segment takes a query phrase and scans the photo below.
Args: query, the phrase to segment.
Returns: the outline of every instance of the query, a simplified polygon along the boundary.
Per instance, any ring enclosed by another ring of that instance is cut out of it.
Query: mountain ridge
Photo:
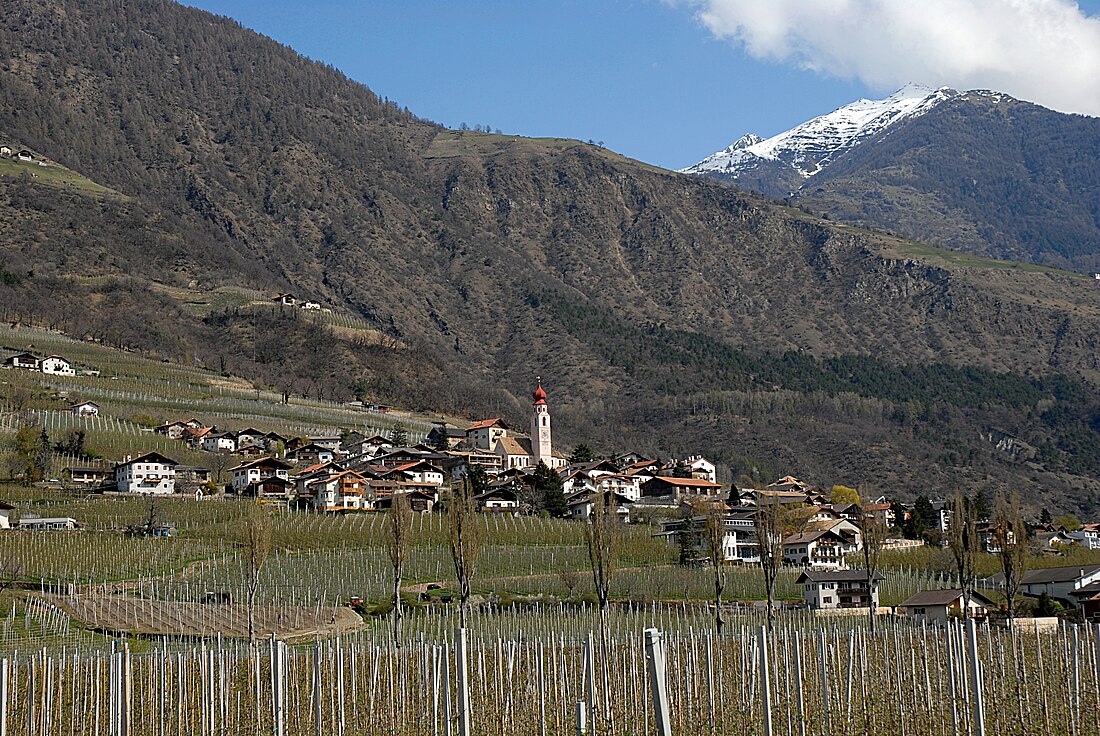
[[[996,492],[1038,477],[1036,494],[1068,509],[1099,503],[1093,426],[1100,375],[1100,294],[1084,279],[926,253],[880,233],[855,232],[717,182],[659,170],[584,143],[444,130],[315,62],[225,20],[159,0],[130,3],[19,0],[14,15],[25,30],[0,29],[0,124],[54,159],[128,196],[128,201],[93,202],[24,181],[0,181],[0,218],[9,283],[0,283],[0,310],[14,319],[23,313],[55,326],[247,376],[272,387],[463,413],[522,416],[533,375],[548,380],[561,436],[612,448],[637,445],[665,455],[701,449],[737,472],[792,469],[901,494],[968,485]],[[182,289],[212,291],[229,283],[269,292],[295,290],[358,317],[405,348],[360,344],[296,318],[232,305],[195,316],[175,294]],[[1006,372],[1036,400],[1026,406],[998,399],[953,406],[918,376],[917,365],[940,364],[971,396],[985,395],[983,381]],[[1043,461],[1032,468],[1005,458],[984,439],[990,427],[1041,449]],[[825,364],[850,373],[858,378],[830,379]],[[1059,375],[1085,398],[1071,404]],[[911,387],[903,391],[859,391],[870,385]],[[172,287],[153,294],[150,279]],[[1062,413],[1033,419],[1055,405]]]

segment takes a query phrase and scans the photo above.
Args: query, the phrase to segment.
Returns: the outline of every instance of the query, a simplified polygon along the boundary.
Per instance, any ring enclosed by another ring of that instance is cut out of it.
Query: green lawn
[[[23,175],[30,175],[35,182],[58,188],[74,188],[83,192],[100,196],[107,195],[118,195],[118,193],[79,174],[54,163],[44,166],[39,166],[37,162],[25,162],[12,158],[2,157],[0,161],[0,177],[15,177]]]

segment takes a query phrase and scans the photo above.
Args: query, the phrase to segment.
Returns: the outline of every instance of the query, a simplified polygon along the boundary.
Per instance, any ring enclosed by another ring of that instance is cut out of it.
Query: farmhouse
[[[175,490],[175,469],[179,463],[154,451],[115,466],[114,473],[119,492],[127,493],[160,494],[172,494]]]
[[[300,447],[292,453],[288,454],[288,459],[299,465],[305,465],[309,466],[331,462],[336,459],[336,451],[312,442]]]
[[[34,160],[34,156],[29,150],[23,149],[16,154],[16,158],[20,161],[29,162]]]
[[[519,501],[517,493],[509,487],[505,486],[500,488],[490,489],[476,496],[474,500],[478,511],[490,513],[509,513],[517,511],[519,507]]]
[[[597,502],[604,496],[606,503],[613,509],[618,518],[625,522],[629,521],[630,508],[635,501],[623,494],[613,491],[592,491],[584,490],[577,493],[567,499],[567,503],[569,518],[586,521],[591,517]]]
[[[12,156],[13,150],[10,146],[6,145],[0,145],[0,156],[4,157],[8,157]]]
[[[41,361],[40,368],[41,372],[46,374],[70,376],[74,376],[75,372],[71,362],[61,356],[51,355]]]
[[[204,426],[197,420],[192,418],[188,420],[180,420],[169,422],[154,428],[154,433],[178,440],[183,438],[187,430],[199,429]]]
[[[19,520],[18,528],[30,531],[63,531],[76,530],[78,525],[75,519],[68,517],[24,517]]]
[[[912,596],[897,607],[900,614],[933,623],[943,623],[956,618],[962,618],[964,592],[959,589],[922,591]],[[995,608],[996,604],[975,590],[972,594],[968,611],[968,618],[985,619],[988,615],[989,610]]]
[[[663,503],[667,505],[677,505],[686,498],[697,496],[717,496],[722,488],[719,484],[706,480],[694,478],[679,478],[659,476],[640,485],[641,499],[651,503]]]
[[[289,484],[289,470],[292,466],[288,463],[271,457],[267,457],[241,465],[233,469],[232,488],[237,494],[244,494],[250,486],[270,478],[277,478]]]
[[[298,300],[295,296],[289,293],[282,293],[272,297],[272,301],[278,304],[288,306],[295,306]]]
[[[200,486],[207,485],[211,480],[211,473],[210,469],[202,467],[180,465],[176,467],[176,484],[177,488],[180,492],[189,491],[194,491]]]
[[[90,401],[86,401],[80,403],[72,404],[70,408],[71,413],[78,416],[98,416],[100,411],[100,407],[96,402]]]
[[[1028,596],[1038,597],[1044,593],[1068,604],[1073,607],[1077,607],[1077,601],[1072,594],[1078,590],[1100,581],[1100,565],[1094,564],[1030,570],[1021,578],[1021,591]]]
[[[4,363],[5,367],[29,370],[39,370],[41,362],[38,357],[30,353],[21,353],[7,357]]]
[[[73,483],[77,483],[88,486],[103,484],[111,475],[110,471],[101,468],[86,466],[74,466],[66,469],[65,473]]]
[[[201,442],[202,449],[208,452],[226,452],[233,453],[236,449],[236,439],[233,434],[225,432],[211,432],[202,437]]]
[[[886,578],[878,572],[870,582],[867,570],[805,570],[797,579],[795,583],[803,587],[805,603],[812,610],[818,610],[878,607],[879,603],[878,583]]]
[[[235,433],[235,441],[238,449],[242,449],[246,447],[259,447],[263,448],[265,445],[266,433],[260,431],[252,428],[246,428]]]
[[[476,422],[467,429],[465,434],[467,444],[479,449],[487,451],[494,451],[497,441],[501,438],[507,436],[508,430],[507,426],[500,417]]]
[[[797,533],[784,539],[784,562],[789,565],[801,566],[817,569],[842,569],[847,567],[846,556],[859,550],[858,540],[850,534],[844,533],[834,528],[828,528]]]

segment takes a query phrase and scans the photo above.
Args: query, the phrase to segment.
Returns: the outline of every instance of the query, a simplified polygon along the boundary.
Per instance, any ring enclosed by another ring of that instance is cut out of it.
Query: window
[[[832,603],[833,601],[832,597],[830,596],[826,596],[822,599],[824,603]]]

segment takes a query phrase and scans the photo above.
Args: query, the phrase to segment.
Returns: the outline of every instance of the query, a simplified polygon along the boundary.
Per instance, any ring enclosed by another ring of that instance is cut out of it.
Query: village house
[[[33,153],[26,149],[22,149],[16,154],[16,158],[20,161],[26,162],[30,162],[34,161],[34,157]]]
[[[234,492],[244,495],[249,487],[266,479],[275,478],[285,481],[289,485],[289,471],[292,466],[288,463],[271,457],[267,457],[243,464],[233,469],[232,486]]]
[[[4,362],[5,367],[10,368],[39,371],[41,362],[38,357],[30,353],[20,353],[8,357]]]
[[[692,477],[709,481],[712,483],[717,483],[717,477],[715,465],[702,456],[691,456],[682,461],[690,472]]]
[[[0,529],[8,529],[11,527],[10,518],[10,513],[16,508],[12,505],[0,500]]]
[[[307,497],[311,499],[315,511],[328,513],[365,510],[370,508],[370,504],[365,502],[368,479],[356,471],[345,471],[340,473],[323,476],[307,484]]]
[[[461,429],[445,423],[439,423],[434,426],[432,430],[428,433],[426,442],[434,447],[452,449],[466,439],[466,432]]]
[[[508,435],[508,428],[501,418],[494,418],[476,422],[466,430],[466,442],[476,448],[487,451],[494,451],[498,440]]]
[[[869,583],[867,570],[804,570],[796,580],[796,584],[802,586],[806,605],[812,610],[820,610],[879,607],[878,583],[886,578],[878,572]]]
[[[789,565],[806,567],[814,569],[843,569],[847,567],[846,556],[859,550],[857,539],[834,528],[828,528],[801,532],[787,537],[784,541],[784,562]]]
[[[288,453],[287,459],[293,462],[297,465],[302,465],[311,466],[331,462],[336,459],[337,453],[332,449],[311,442],[298,448],[292,453]]]
[[[65,469],[64,474],[71,482],[87,486],[92,486],[99,485],[105,482],[110,478],[112,474],[109,470],[102,468],[87,466],[72,466]]]
[[[0,157],[11,157],[13,153],[13,149],[7,145],[0,145]]]
[[[175,470],[177,462],[159,453],[152,452],[114,466],[114,475],[118,490],[123,493],[162,494],[172,494],[175,490]]]
[[[961,589],[947,589],[922,591],[912,596],[897,607],[897,613],[930,623],[945,623],[950,620],[962,618],[964,595]],[[996,608],[996,603],[974,590],[971,596],[968,612],[968,618],[983,620],[988,617],[989,611]]]
[[[1084,622],[1093,622],[1100,623],[1100,580],[1077,589],[1070,594],[1081,611]]]
[[[640,496],[641,500],[648,503],[677,506],[686,499],[698,496],[716,496],[720,494],[722,486],[713,482],[696,478],[682,478],[658,476],[640,485]]]
[[[236,449],[236,441],[235,437],[232,433],[224,432],[211,432],[202,437],[201,442],[202,449],[207,452],[224,452],[233,453]]]
[[[34,516],[28,517],[24,516],[19,520],[18,529],[30,531],[72,531],[78,529],[79,525],[75,519],[70,517],[40,517]]]
[[[1094,564],[1030,570],[1021,578],[1021,592],[1028,596],[1035,597],[1045,594],[1072,607],[1077,607],[1079,602],[1073,595],[1074,592],[1100,581],[1100,564]]]
[[[281,305],[288,306],[295,306],[298,300],[293,294],[287,293],[283,293],[273,296],[271,300]]]
[[[568,516],[573,520],[586,521],[591,518],[597,503],[607,503],[614,511],[617,517],[625,523],[629,522],[631,507],[634,503],[633,499],[614,491],[596,491],[582,490],[567,499]],[[607,500],[601,500],[602,496]]]
[[[342,437],[338,436],[329,436],[311,437],[309,443],[334,452],[338,452],[342,443]]]
[[[168,422],[153,429],[154,433],[165,436],[177,440],[182,439],[185,432],[189,429],[197,429],[203,427],[202,423],[193,418],[185,421],[176,421]]]
[[[292,480],[275,476],[270,476],[251,483],[239,492],[242,496],[257,498],[262,501],[274,501],[282,503],[288,501],[295,495],[296,485]]]
[[[497,488],[492,488],[478,495],[474,499],[477,511],[485,513],[513,513],[519,510],[519,498],[515,490],[509,486],[502,486]]]
[[[90,401],[84,401],[86,402],[75,403],[70,406],[70,412],[74,415],[83,417],[92,416],[98,416],[100,412],[100,407],[96,402]]]
[[[265,450],[266,433],[252,428],[247,428],[235,432],[235,442],[238,450],[248,447],[258,447]]]
[[[211,482],[211,470],[204,467],[180,465],[176,467],[176,487],[178,492],[194,492],[203,486],[205,486]]]
[[[74,376],[76,373],[71,362],[61,356],[51,355],[41,361],[40,366],[40,371],[45,374],[69,376]]]

